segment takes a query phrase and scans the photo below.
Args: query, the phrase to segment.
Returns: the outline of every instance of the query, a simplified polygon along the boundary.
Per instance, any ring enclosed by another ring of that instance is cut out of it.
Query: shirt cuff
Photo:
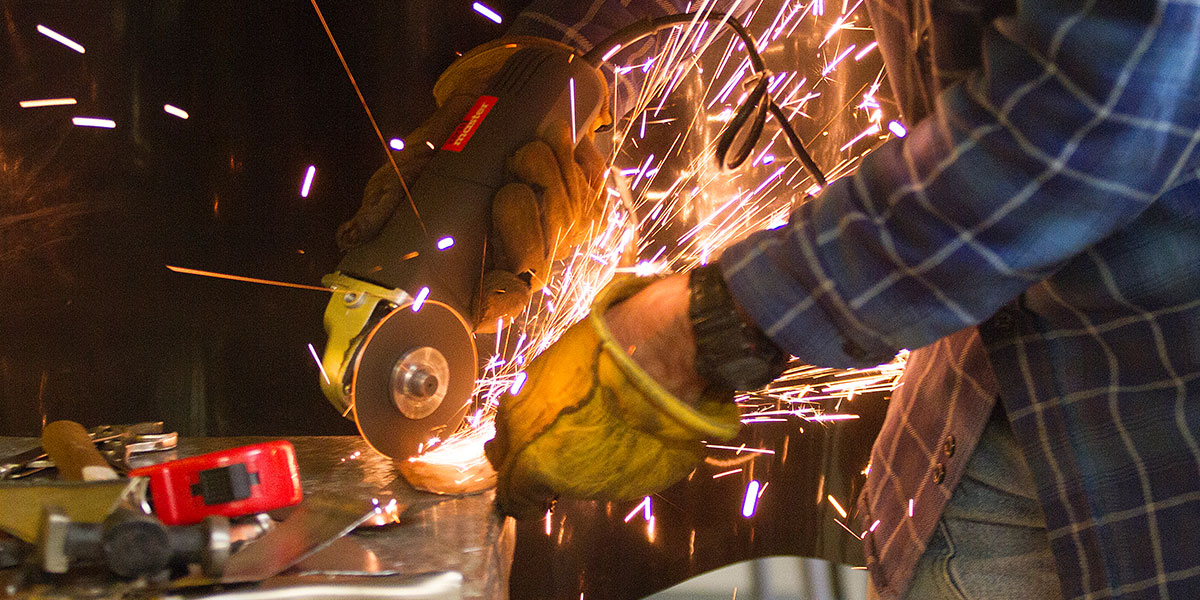
[[[804,267],[786,254],[783,237],[791,234],[791,226],[757,232],[725,250],[717,262],[734,299],[768,337],[782,349],[806,364],[836,368],[868,368],[893,359],[891,354],[867,351],[841,333],[820,302],[822,296],[833,293],[833,282],[828,280],[817,286],[806,286],[801,283],[796,270]]]

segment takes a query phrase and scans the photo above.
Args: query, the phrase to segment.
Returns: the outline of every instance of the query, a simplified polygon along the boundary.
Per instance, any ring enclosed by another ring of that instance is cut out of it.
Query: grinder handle
[[[72,481],[92,481],[118,479],[117,474],[95,447],[94,442],[81,424],[67,420],[61,420],[50,423],[43,429],[42,444],[45,451],[58,468],[60,479]]]

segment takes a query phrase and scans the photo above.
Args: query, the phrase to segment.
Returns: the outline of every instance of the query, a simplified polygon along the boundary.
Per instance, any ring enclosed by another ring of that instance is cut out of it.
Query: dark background
[[[320,393],[317,367],[306,346],[323,347],[323,293],[172,274],[166,264],[314,285],[339,262],[332,231],[354,212],[367,179],[386,157],[310,2],[2,0],[4,40],[0,56],[0,435],[36,435],[45,420],[72,419],[88,425],[164,419],[170,427],[191,435],[354,433],[354,424],[339,417]],[[489,1],[507,20],[500,26],[473,12],[469,0],[442,2],[324,0],[321,8],[386,138],[404,136],[432,110],[431,84],[458,53],[499,35],[526,1]],[[21,109],[19,100],[70,96],[79,99],[76,106]],[[36,32],[41,23],[87,47],[82,55]],[[115,130],[73,127],[73,115],[115,119]],[[318,167],[311,194],[302,199],[298,191],[308,164]],[[189,112],[187,121],[163,112],[166,102]]]

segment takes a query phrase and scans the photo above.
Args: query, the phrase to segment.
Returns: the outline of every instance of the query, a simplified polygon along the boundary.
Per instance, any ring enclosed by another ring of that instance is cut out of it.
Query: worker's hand
[[[496,421],[497,436],[485,446],[486,456],[498,472],[497,503],[502,513],[521,518],[541,517],[555,496],[608,500],[631,499],[659,491],[687,475],[704,456],[704,441],[724,441],[733,438],[740,426],[738,409],[731,397],[702,396],[691,406],[669,393],[634,362],[612,335],[603,317],[608,308],[647,286],[653,279],[628,279],[613,283],[599,295],[589,316],[573,326],[553,345],[531,362],[526,370],[527,380],[519,394],[502,399]]]
[[[539,139],[531,140],[505,162],[512,182],[500,189],[493,200],[493,235],[488,247],[493,257],[492,270],[484,274],[480,295],[474,301],[472,318],[478,332],[493,332],[498,319],[509,320],[524,310],[531,294],[545,286],[551,263],[566,256],[573,247],[589,237],[605,208],[598,195],[607,163],[593,143],[593,129],[612,121],[607,107],[603,107],[596,122],[580,125],[584,134],[577,145],[573,143],[569,122],[552,123]],[[397,209],[408,204],[398,173],[410,186],[486,87],[488,81],[518,46],[539,45],[562,47],[559,43],[535,38],[514,38],[477,47],[445,71],[433,90],[440,107],[425,123],[405,138],[405,149],[392,153],[397,168],[388,163],[379,168],[366,185],[360,210],[337,230],[338,247],[347,251],[376,237]]]
[[[546,286],[552,262],[567,257],[575,246],[593,235],[605,210],[599,192],[605,174],[606,160],[593,145],[591,133],[586,134],[577,145],[573,145],[569,123],[559,122],[551,124],[542,139],[532,141],[519,149],[507,162],[507,169],[515,180],[498,190],[492,205],[494,252],[494,270],[486,274],[475,313],[479,331],[489,332],[494,330],[497,319],[507,320],[519,314],[528,302],[530,295]]]

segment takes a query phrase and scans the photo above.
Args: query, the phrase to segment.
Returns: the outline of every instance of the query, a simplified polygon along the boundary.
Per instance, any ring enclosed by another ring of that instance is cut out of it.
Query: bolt
[[[439,383],[437,377],[423,370],[417,369],[410,374],[406,382],[406,392],[410,395],[420,397],[426,397],[431,396],[436,393]]]

